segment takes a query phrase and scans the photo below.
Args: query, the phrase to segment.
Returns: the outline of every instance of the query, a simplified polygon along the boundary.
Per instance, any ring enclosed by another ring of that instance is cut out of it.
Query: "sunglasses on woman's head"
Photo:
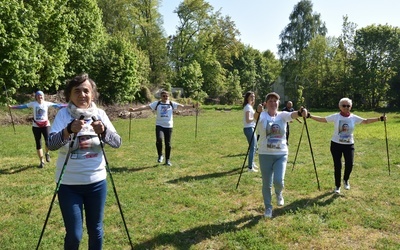
[[[352,106],[348,105],[340,105],[344,108],[350,108]]]

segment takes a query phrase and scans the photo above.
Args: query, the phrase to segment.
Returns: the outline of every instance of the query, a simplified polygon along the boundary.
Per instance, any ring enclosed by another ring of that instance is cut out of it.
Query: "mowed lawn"
[[[307,120],[308,135],[302,125],[296,121],[290,124],[290,150],[285,181],[285,205],[281,207],[274,206],[272,219],[263,219],[264,210],[261,189],[261,174],[244,171],[237,189],[236,187],[248,146],[242,130],[242,112],[240,108],[223,111],[204,106],[199,116],[175,116],[172,145],[172,168],[158,164],[155,146],[155,118],[135,119],[119,119],[112,121],[124,141],[120,149],[105,148],[115,185],[133,244],[135,249],[371,249],[400,249],[400,156],[399,113],[388,113],[387,132],[391,170],[389,174],[384,122],[378,122],[367,125],[357,125],[355,133],[356,144],[355,165],[350,181],[352,190],[342,190],[341,195],[334,195],[333,167],[329,148],[333,125]],[[37,168],[38,162],[30,125],[16,125],[16,134],[11,125],[1,126],[0,147],[0,243],[1,249],[35,249],[54,193],[54,164],[57,152],[51,152],[52,161],[42,169]],[[104,223],[105,232],[104,249],[131,249],[109,177],[108,195]],[[39,249],[62,249],[64,233],[63,223],[56,199]],[[364,118],[379,117],[380,113],[354,111]],[[87,236],[85,232],[81,249],[87,249]],[[334,112],[312,112],[314,115],[325,116]],[[293,165],[297,149],[299,154]],[[311,141],[312,155],[308,139]]]

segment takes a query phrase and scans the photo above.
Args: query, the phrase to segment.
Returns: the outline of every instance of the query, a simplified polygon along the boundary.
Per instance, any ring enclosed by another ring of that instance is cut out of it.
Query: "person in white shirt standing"
[[[352,104],[352,100],[348,98],[342,98],[338,104],[340,112],[324,117],[315,116],[310,114],[309,118],[319,122],[334,122],[334,132],[331,141],[330,149],[334,164],[335,193],[340,194],[342,162],[341,160],[343,155],[345,162],[345,168],[343,178],[344,186],[346,190],[350,190],[350,185],[349,181],[350,175],[353,169],[354,157],[354,137],[353,133],[356,124],[367,124],[379,121],[386,121],[386,116],[381,116],[377,118],[371,118],[365,119],[351,113]]]
[[[286,124],[294,119],[301,117],[307,117],[307,111],[304,107],[297,111],[289,112],[278,112],[280,97],[276,92],[272,92],[267,94],[264,103],[258,105],[256,112],[256,118],[259,116],[258,132],[260,136],[258,149],[260,168],[262,176],[262,191],[265,209],[264,217],[268,218],[272,218],[272,184],[274,187],[278,206],[283,206],[284,204],[283,192],[284,186],[284,180],[288,156],[288,146],[286,142]]]
[[[47,142],[51,124],[48,117],[48,108],[51,107],[57,108],[61,108],[67,106],[64,104],[59,104],[51,102],[45,101],[45,97],[43,91],[37,91],[35,94],[35,101],[24,104],[12,106],[8,106],[13,109],[18,109],[33,108],[33,115],[32,130],[34,135],[36,146],[37,154],[39,158],[40,162],[39,167],[42,168],[44,167],[44,156],[42,146],[42,134],[45,142],[45,157],[47,162],[50,162],[50,156]]]
[[[88,249],[102,249],[104,232],[103,225],[104,211],[107,193],[107,183],[106,179],[107,173],[105,157],[103,153],[101,140],[113,148],[120,148],[122,141],[116,130],[104,110],[97,108],[94,101],[98,98],[96,83],[86,74],[81,74],[68,81],[64,92],[68,106],[58,112],[52,125],[49,137],[49,150],[59,150],[56,166],[55,179],[59,185],[58,196],[59,204],[64,222],[66,234],[64,238],[64,249],[78,249],[82,238],[84,221],[83,216],[85,215],[88,238]]]
[[[257,140],[255,132],[256,121],[254,118],[254,114],[255,112],[253,107],[255,103],[255,96],[254,92],[250,91],[246,92],[242,106],[243,106],[243,114],[244,112],[243,119],[243,130],[249,145],[248,156],[248,171],[251,172],[258,172],[256,164],[255,165],[254,160],[256,149]]]
[[[198,107],[198,103],[195,105],[185,105],[169,100],[169,92],[164,90],[160,92],[161,100],[155,101],[147,105],[145,105],[135,108],[130,108],[129,111],[134,112],[150,109],[156,112],[156,130],[155,128],[156,136],[156,145],[158,156],[158,163],[162,162],[164,158],[162,153],[163,141],[164,137],[165,149],[165,165],[172,166],[170,159],[171,150],[172,148],[171,144],[171,140],[173,129],[173,112],[179,108],[183,108],[185,109]]]

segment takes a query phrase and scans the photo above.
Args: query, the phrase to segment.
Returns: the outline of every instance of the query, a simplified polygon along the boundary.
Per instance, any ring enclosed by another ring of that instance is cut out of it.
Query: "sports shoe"
[[[172,166],[172,162],[171,164],[170,160],[166,160],[165,164],[163,165]]]
[[[267,218],[272,218],[272,208],[267,208],[264,213],[264,217]]]
[[[340,194],[340,187],[335,187],[334,193],[335,192],[336,194]]]
[[[248,172],[258,172],[258,170],[253,167],[254,168],[248,168]]]
[[[163,160],[163,156],[161,154],[158,158],[158,163],[161,163]]]
[[[258,170],[258,166],[257,165],[253,163],[252,166],[252,168],[256,169],[257,170]]]
[[[49,153],[47,153],[45,154],[46,162],[50,162],[50,157]]]
[[[344,179],[343,184],[344,182],[344,187],[346,190],[350,190],[350,186],[349,181],[345,181]]]
[[[39,168],[43,168],[44,166],[44,162],[41,162],[39,166]]]
[[[280,195],[277,195],[277,205],[279,206],[283,206],[284,204],[284,199],[282,194],[278,194]]]

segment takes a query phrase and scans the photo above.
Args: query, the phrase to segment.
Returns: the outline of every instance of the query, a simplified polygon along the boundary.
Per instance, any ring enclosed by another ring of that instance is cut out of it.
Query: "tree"
[[[68,50],[68,58],[69,60],[65,67],[65,75],[69,78],[77,74],[84,72],[90,73],[93,69],[93,64],[95,61],[95,56],[102,44],[105,44],[105,32],[102,22],[102,17],[100,9],[98,8],[96,0],[71,0],[67,2],[67,8],[66,15],[70,17],[67,26],[68,31],[70,35],[71,45]]]
[[[356,31],[355,42],[355,57],[352,62],[354,78],[353,84],[356,91],[356,101],[360,102],[364,108],[375,108],[379,106],[379,102],[386,100],[388,91],[390,86],[389,81],[397,74],[400,52],[400,32],[399,28],[386,25],[371,25]]]
[[[281,43],[278,47],[279,56],[283,64],[283,69],[282,74],[286,92],[293,99],[300,99],[296,96],[299,92],[295,90],[303,85],[308,84],[306,80],[301,78],[300,75],[302,71],[306,66],[303,61],[303,51],[308,47],[311,40],[318,35],[326,36],[327,30],[324,22],[321,21],[320,14],[314,13],[312,9],[313,6],[311,1],[307,0],[302,0],[295,6],[293,12],[289,15],[290,22],[280,34]]]
[[[0,3],[0,85],[6,87],[11,97],[19,88],[32,88],[39,80],[39,76],[37,73],[41,67],[40,55],[43,51],[42,46],[37,42],[38,34],[37,30],[38,24],[38,20],[34,17],[34,13],[30,5],[24,5],[23,2],[14,0],[2,0]],[[1,95],[1,100],[5,101],[5,96]]]
[[[136,93],[140,91],[140,83],[143,83],[140,78],[139,59],[140,52],[137,50],[133,50],[130,42],[118,37],[112,37],[107,43],[99,52],[96,56],[95,69],[93,78],[97,81],[98,89],[101,94],[100,99],[106,104],[127,103],[132,102]]]

